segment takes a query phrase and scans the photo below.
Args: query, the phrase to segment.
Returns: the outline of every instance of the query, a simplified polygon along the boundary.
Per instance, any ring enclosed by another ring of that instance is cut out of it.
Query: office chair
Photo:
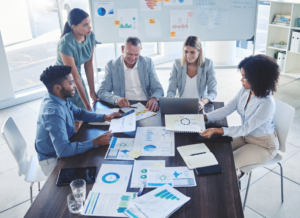
[[[18,166],[19,172],[18,171],[19,176],[25,175],[24,181],[31,183],[30,188],[30,199],[32,204],[33,200],[32,193],[32,189],[34,182],[38,182],[38,188],[40,192],[40,181],[46,180],[47,178],[41,170],[37,156],[31,156],[30,161],[28,161],[27,156],[27,146],[25,141],[18,128],[15,123],[10,116],[5,122],[2,128],[2,134],[13,155],[17,162]]]
[[[279,140],[279,149],[282,153],[286,151],[285,145],[289,130],[291,126],[294,117],[295,111],[295,109],[289,105],[286,104],[276,99],[275,98],[275,103],[276,107],[275,112],[273,118],[275,125],[276,132]],[[252,171],[257,168],[264,167],[270,165],[276,164],[276,163],[280,166],[281,180],[281,198],[282,202],[284,201],[283,188],[283,171],[282,166],[280,163],[281,159],[282,161],[282,156],[278,153],[273,159],[263,164],[251,165],[243,167],[239,169],[245,173],[249,174],[245,197],[243,205],[243,211],[244,211],[248,194],[250,183]]]

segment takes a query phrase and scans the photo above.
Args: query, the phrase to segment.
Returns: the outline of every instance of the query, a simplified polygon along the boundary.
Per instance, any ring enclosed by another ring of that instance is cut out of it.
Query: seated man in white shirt
[[[142,44],[139,38],[135,37],[128,37],[122,47],[122,55],[118,58],[107,63],[105,69],[105,76],[101,83],[100,89],[97,93],[98,98],[111,104],[120,106],[121,107],[130,107],[130,104],[128,100],[147,101],[146,108],[152,111],[156,111],[159,109],[158,98],[164,96],[163,89],[159,81],[154,68],[154,65],[151,58],[145,57],[140,55]]]

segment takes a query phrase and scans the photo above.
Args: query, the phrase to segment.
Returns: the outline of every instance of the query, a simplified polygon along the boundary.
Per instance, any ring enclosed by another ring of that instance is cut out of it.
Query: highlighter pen
[[[139,198],[141,196],[144,188],[146,184],[144,181],[137,195]]]

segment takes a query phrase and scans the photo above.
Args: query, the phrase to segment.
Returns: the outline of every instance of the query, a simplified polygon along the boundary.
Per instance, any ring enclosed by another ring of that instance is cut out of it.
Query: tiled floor
[[[281,204],[280,193],[280,182],[279,169],[276,165],[255,170],[252,174],[251,184],[245,211],[245,218],[278,217],[299,217],[300,211],[300,176],[299,172],[300,168],[300,139],[299,135],[300,131],[300,81],[285,77],[281,77],[279,83],[278,91],[275,95],[276,98],[291,105],[296,108],[296,114],[288,138],[286,146],[287,150],[283,155],[284,187],[285,201]],[[9,149],[1,135],[0,137],[0,179],[1,183],[0,190],[0,218],[14,218],[23,217],[30,206],[29,197],[29,188],[30,184],[25,182],[23,177],[18,177],[18,168],[16,162]],[[10,116],[14,119],[27,143],[27,152],[29,156],[36,154],[34,147],[35,134],[36,130],[36,122],[41,100],[41,99],[6,109],[0,110],[0,126],[2,127],[3,122]],[[218,96],[216,101],[223,101],[227,103],[241,87],[240,80],[240,74],[234,69],[217,69],[218,91]],[[157,73],[166,94],[170,70],[158,70]],[[234,113],[228,117],[229,125],[240,125],[240,120],[238,114]],[[246,181],[242,183],[242,190],[241,195],[244,200]],[[37,184],[34,185],[34,196],[38,195]],[[172,63],[168,63],[157,67],[169,67]]]

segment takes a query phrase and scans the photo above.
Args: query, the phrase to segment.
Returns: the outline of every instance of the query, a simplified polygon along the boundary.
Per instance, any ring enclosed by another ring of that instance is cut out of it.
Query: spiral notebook
[[[166,130],[168,131],[181,132],[185,132],[198,133],[202,132],[206,129],[205,125],[204,116],[201,114],[194,114],[186,115],[188,114],[183,114],[181,115],[165,115]]]

